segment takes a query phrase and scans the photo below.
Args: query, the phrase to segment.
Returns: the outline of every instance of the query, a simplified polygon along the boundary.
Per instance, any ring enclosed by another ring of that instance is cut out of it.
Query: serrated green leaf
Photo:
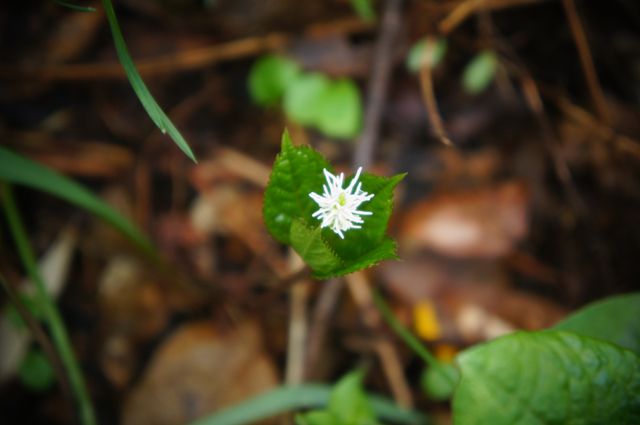
[[[309,197],[309,193],[322,186],[324,180],[323,169],[333,170],[330,164],[317,152],[306,146],[294,147],[287,131],[285,131],[282,138],[281,152],[276,158],[265,194],[263,209],[263,215],[267,228],[276,239],[283,243],[290,244],[290,229],[294,218],[300,218],[311,227],[311,214],[317,209],[314,201]]]
[[[447,42],[445,38],[435,39],[431,37],[427,37],[416,42],[411,48],[407,56],[406,63],[407,69],[412,72],[416,73],[424,66],[431,68],[435,68],[443,59],[447,49]]]
[[[167,133],[183,153],[194,162],[198,162],[190,147],[182,135],[162,109],[151,94],[139,73],[129,53],[116,16],[111,0],[102,0],[102,1],[112,34],[118,58],[122,65],[132,88],[149,116],[156,126],[160,129],[162,133]]]
[[[465,69],[463,75],[463,86],[466,91],[471,94],[477,94],[485,90],[491,83],[495,77],[498,63],[496,54],[493,51],[487,50],[477,54],[468,64]]]
[[[285,92],[288,85],[295,80],[300,70],[297,64],[291,60],[278,55],[267,55],[259,59],[253,66],[250,72],[249,79],[249,89],[252,99],[258,104],[264,106],[271,106],[278,102]]]
[[[54,372],[47,358],[40,350],[33,349],[28,351],[23,360],[20,367],[19,372],[20,379],[25,386],[34,391],[42,392],[51,387],[54,382]]]
[[[608,298],[586,306],[554,326],[554,329],[574,332],[586,336],[601,339],[631,350],[640,356],[640,322],[639,318],[640,306],[640,293],[633,293]]]
[[[340,425],[359,425],[376,424],[375,416],[362,386],[363,375],[362,371],[354,371],[340,379],[336,384],[331,394],[328,407],[328,410],[337,418]]]
[[[362,124],[362,104],[359,91],[353,80],[343,79],[332,82],[321,94],[315,125],[319,130],[328,136],[337,138],[348,139],[352,138],[358,135]]]
[[[68,201],[96,215],[111,224],[149,253],[155,254],[155,250],[147,238],[139,231],[137,227],[107,204],[78,183],[40,164],[0,146],[0,180],[26,186],[46,192],[52,195]]]
[[[332,84],[330,80],[324,75],[317,73],[309,73],[307,74],[301,74],[290,83],[285,92],[283,106],[288,118],[301,125],[308,126],[314,126],[322,113],[320,100],[322,99],[323,94]]]
[[[311,192],[322,193],[326,180],[322,169],[332,172],[332,168],[321,155],[308,147],[294,147],[286,130],[283,139],[281,153],[277,156],[265,194],[263,214],[267,228],[275,238],[284,243],[292,245],[301,255],[313,270],[316,277],[321,278],[346,274],[373,265],[382,260],[396,258],[396,243],[385,235],[392,208],[393,190],[405,175],[398,175],[390,178],[380,177],[365,173],[361,176],[362,190],[374,195],[370,201],[362,203],[359,209],[371,212],[371,215],[363,216],[362,229],[350,229],[344,233],[344,239],[339,238],[330,228],[317,229],[321,221],[311,216],[319,207],[309,195]],[[345,188],[355,176],[351,176],[343,184]],[[300,222],[292,226],[296,220]]]
[[[363,216],[362,228],[345,232],[343,240],[331,230],[327,228],[323,230],[323,236],[341,259],[345,261],[355,261],[361,259],[373,249],[383,242],[393,205],[393,191],[406,174],[400,174],[389,178],[363,173],[360,179],[363,191],[375,195],[370,201],[364,202],[359,206],[360,210],[373,212],[371,216]],[[321,184],[312,190],[321,194]],[[353,177],[353,175],[345,180],[345,186],[349,184]]]
[[[343,263],[342,267],[330,271],[326,273],[315,273],[315,277],[325,280],[334,277],[341,276],[360,270],[371,267],[384,260],[397,259],[396,244],[391,238],[385,237],[375,248],[364,254],[360,258],[349,260],[341,260]]]
[[[301,219],[297,218],[293,220],[290,231],[290,237],[291,245],[303,259],[315,272],[320,274],[337,268],[342,264],[340,260],[322,238],[320,227],[312,228],[308,227]]]
[[[462,378],[453,398],[454,423],[468,425],[479,424],[505,425],[517,424],[595,424],[640,424],[640,359],[632,352],[602,341],[562,331],[519,332],[467,350],[458,356]]]

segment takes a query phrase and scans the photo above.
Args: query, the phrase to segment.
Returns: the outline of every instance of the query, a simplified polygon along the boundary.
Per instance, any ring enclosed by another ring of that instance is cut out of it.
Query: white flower
[[[362,184],[357,182],[363,167],[359,167],[354,177],[347,188],[343,189],[344,174],[342,173],[338,176],[333,175],[325,169],[323,170],[327,183],[323,186],[324,192],[321,196],[313,192],[308,195],[321,207],[311,215],[321,221],[321,228],[329,227],[344,240],[344,232],[350,229],[360,229],[363,221],[360,216],[367,215],[372,215],[373,212],[357,210],[358,206],[363,202],[368,201],[374,197],[374,194],[369,194],[361,189]]]

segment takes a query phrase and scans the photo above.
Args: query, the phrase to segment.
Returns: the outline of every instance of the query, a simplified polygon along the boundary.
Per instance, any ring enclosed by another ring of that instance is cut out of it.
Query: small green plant
[[[447,50],[447,42],[445,38],[436,39],[432,37],[426,37],[416,42],[410,49],[407,55],[406,62],[406,66],[408,70],[414,73],[418,73],[423,66],[427,66],[430,68],[436,68],[443,60]]]
[[[373,265],[382,260],[396,258],[396,243],[385,234],[392,209],[393,190],[402,179],[404,174],[386,178],[358,171],[354,176],[346,179],[343,174],[336,175],[332,167],[321,154],[306,146],[294,147],[288,134],[285,130],[282,139],[281,153],[276,158],[265,194],[263,214],[267,228],[277,240],[293,247],[314,272],[315,277],[322,279],[347,274]]]
[[[273,106],[281,102],[287,118],[300,125],[312,127],[330,137],[341,139],[354,138],[360,131],[362,119],[362,103],[359,90],[352,80],[344,78],[335,80],[316,72],[303,72],[295,62],[281,56],[268,55],[259,59],[253,66],[249,76],[248,87],[254,102],[262,106]]]
[[[328,404],[325,409],[320,409],[296,415],[296,424],[301,425],[376,425],[379,423],[376,418],[367,395],[364,391],[362,384],[363,377],[364,375],[362,371],[355,371],[345,376],[336,383],[331,393]]]
[[[477,54],[467,65],[463,73],[462,83],[465,90],[471,94],[478,94],[487,89],[494,80],[498,66],[498,60],[496,54],[490,50],[486,50]]]

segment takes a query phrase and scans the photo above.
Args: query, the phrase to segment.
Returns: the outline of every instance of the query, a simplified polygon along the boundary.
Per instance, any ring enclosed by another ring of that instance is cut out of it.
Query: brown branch
[[[361,166],[366,169],[372,161],[374,147],[378,139],[380,122],[386,101],[387,89],[393,63],[394,45],[401,27],[401,12],[402,0],[387,0],[382,22],[380,33],[376,46],[376,52],[372,66],[370,82],[368,89],[363,131],[357,143],[354,158],[354,167]]]
[[[593,106],[598,117],[605,123],[610,124],[610,117],[608,111],[604,94],[600,85],[585,32],[577,12],[574,0],[563,0],[563,4],[579,56],[581,65]]]
[[[548,0],[466,0],[461,2],[440,22],[439,27],[440,32],[445,36],[450,33],[472,15],[481,10],[496,10],[529,5]]]
[[[439,112],[436,99],[433,85],[432,74],[430,65],[426,64],[420,68],[420,80],[421,90],[428,118],[432,126],[433,132],[440,142],[449,147],[454,147],[454,145],[448,136],[444,127],[442,118]]]
[[[174,74],[184,72],[197,70],[214,65],[221,62],[250,57],[268,51],[284,48],[293,40],[291,35],[280,33],[272,33],[265,36],[247,38],[231,41],[226,43],[192,49],[146,59],[135,59],[136,67],[143,77]],[[107,79],[122,79],[126,78],[123,68],[119,62],[112,61],[103,63],[48,65],[39,64],[35,67],[15,66],[0,66],[0,79],[29,79],[71,81],[85,80],[89,81]],[[345,33],[349,34],[367,31],[371,28],[371,24],[349,20],[332,22],[310,26],[305,33],[314,37],[323,37],[338,33]]]

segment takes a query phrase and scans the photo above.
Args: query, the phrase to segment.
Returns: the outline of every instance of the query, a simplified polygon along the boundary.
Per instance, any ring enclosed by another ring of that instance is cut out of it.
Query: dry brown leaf
[[[199,322],[186,325],[175,332],[156,352],[140,384],[130,393],[125,402],[121,421],[125,425],[180,425],[273,388],[277,383],[276,367],[261,349],[260,331],[256,323],[246,323],[227,333],[221,331],[209,322]]]
[[[443,194],[421,202],[414,206],[405,217],[401,232],[401,244],[406,244],[411,247],[426,248],[448,256],[459,258],[495,258],[502,257],[510,253],[514,245],[526,235],[528,230],[527,206],[528,194],[524,184],[517,182],[509,182],[498,186],[469,192],[451,193]]]

